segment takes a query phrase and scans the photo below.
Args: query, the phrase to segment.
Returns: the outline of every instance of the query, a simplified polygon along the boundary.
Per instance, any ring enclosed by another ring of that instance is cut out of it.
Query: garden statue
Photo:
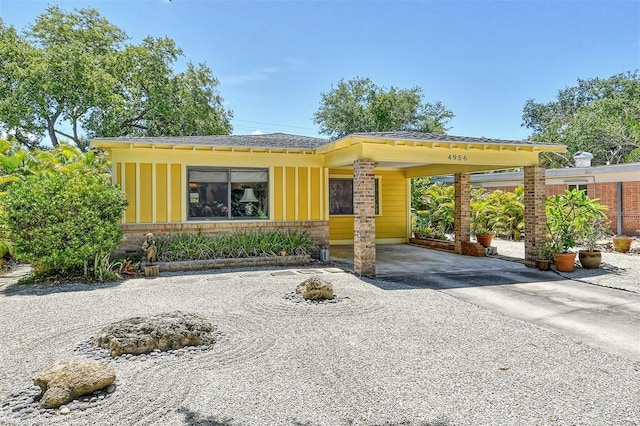
[[[155,241],[155,237],[153,233],[147,233],[144,242],[141,249],[147,253],[147,264],[150,265],[154,264],[157,259],[157,247]]]

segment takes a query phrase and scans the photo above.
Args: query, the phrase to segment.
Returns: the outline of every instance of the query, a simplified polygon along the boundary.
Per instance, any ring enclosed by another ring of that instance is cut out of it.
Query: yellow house
[[[375,275],[375,244],[407,242],[410,236],[410,178],[454,174],[456,183],[456,251],[462,253],[462,244],[469,241],[469,174],[473,172],[520,167],[525,167],[526,212],[525,225],[529,231],[525,243],[528,263],[533,264],[536,244],[544,239],[544,172],[538,165],[538,153],[546,151],[562,152],[565,148],[559,145],[407,132],[354,133],[335,141],[287,134],[120,138],[96,138],[90,144],[105,150],[111,155],[113,181],[123,189],[129,204],[123,218],[124,248],[138,248],[144,234],[150,232],[160,235],[172,232],[201,231],[212,234],[257,227],[307,230],[319,245],[354,244],[354,269],[362,275]]]

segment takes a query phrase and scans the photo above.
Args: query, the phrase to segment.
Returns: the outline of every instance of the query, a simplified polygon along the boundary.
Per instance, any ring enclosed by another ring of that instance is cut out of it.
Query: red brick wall
[[[622,198],[623,204],[622,209],[623,215],[623,234],[633,236],[638,234],[640,229],[640,182],[622,182]]]
[[[622,211],[623,234],[633,236],[638,235],[640,228],[640,182],[622,182],[622,198],[623,202]],[[612,233],[617,233],[618,223],[617,208],[617,182],[610,182],[608,183],[587,184],[587,194],[592,198],[598,198],[600,203],[610,208],[605,212],[610,223],[610,228]],[[567,188],[567,184],[550,184],[546,186],[546,197],[565,193],[564,192]],[[497,190],[508,191],[513,191],[515,187],[509,186],[503,187],[484,187],[489,191]]]
[[[260,229],[278,229],[293,232],[297,230],[303,230],[308,232],[316,244],[328,245],[329,237],[329,221],[265,221],[235,222],[231,221],[187,223],[155,224],[123,224],[122,227],[125,239],[120,246],[120,251],[140,251],[146,233],[151,232],[157,237],[165,236],[171,233],[196,232],[201,231],[208,235],[214,235],[227,234],[242,230]]]

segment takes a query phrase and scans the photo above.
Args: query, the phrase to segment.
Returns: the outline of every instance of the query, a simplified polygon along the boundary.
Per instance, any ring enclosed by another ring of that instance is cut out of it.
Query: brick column
[[[470,242],[470,219],[471,215],[470,210],[470,192],[471,188],[470,183],[470,175],[466,173],[454,175],[455,195],[454,225],[455,241],[455,252],[459,254],[463,253],[462,247],[464,243]]]
[[[524,206],[525,210],[524,214],[525,232],[525,265],[529,267],[535,267],[537,255],[537,247],[545,243],[546,237],[546,220],[545,203],[546,199],[545,168],[536,166],[528,166],[524,168]]]
[[[376,275],[375,218],[375,162],[368,160],[358,160],[354,162],[354,192],[353,196],[354,208],[354,270],[356,274],[373,277]]]

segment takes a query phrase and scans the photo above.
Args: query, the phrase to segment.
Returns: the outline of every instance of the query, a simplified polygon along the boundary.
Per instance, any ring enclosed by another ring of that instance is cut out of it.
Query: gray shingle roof
[[[392,132],[355,133],[350,136],[386,139],[411,140],[420,141],[457,142],[477,144],[506,144],[511,145],[515,144],[526,145],[554,145],[556,144],[540,143],[523,140],[518,141],[512,140],[485,138],[470,137],[438,134],[416,132],[404,131],[394,131]]]
[[[94,138],[90,141],[99,142],[121,142],[160,145],[216,146],[233,147],[260,148],[313,149],[331,142],[329,140],[320,138],[279,133],[271,133],[273,134],[251,135],[222,135],[200,136],[162,137],[130,137]]]
[[[90,141],[99,142],[117,142],[162,145],[209,146],[280,149],[300,149],[311,150],[335,142],[327,139],[280,133],[257,135],[221,135],[199,136],[161,137],[130,137],[94,138]],[[430,142],[455,142],[475,144],[531,145],[552,145],[556,144],[486,138],[482,138],[448,135],[403,131],[388,132],[354,133],[345,137],[354,136],[377,139],[412,140]]]

